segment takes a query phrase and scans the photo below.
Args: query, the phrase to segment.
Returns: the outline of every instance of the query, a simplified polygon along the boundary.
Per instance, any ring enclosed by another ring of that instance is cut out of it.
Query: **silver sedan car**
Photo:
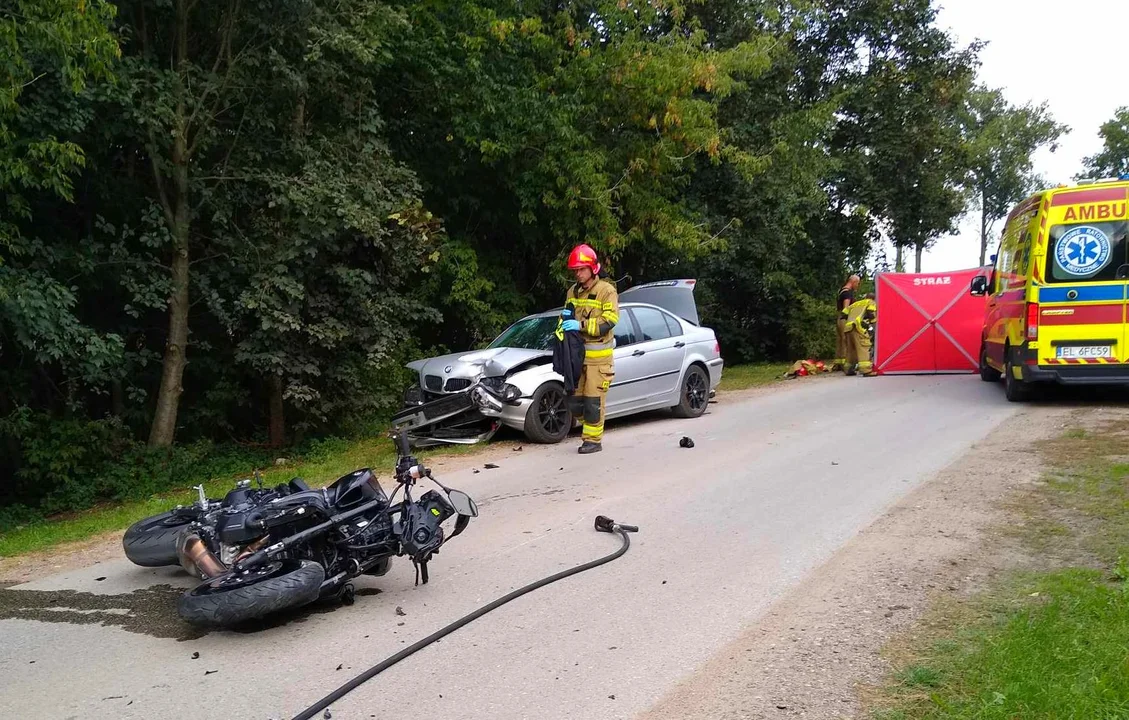
[[[522,431],[529,440],[541,443],[560,443],[575,425],[568,409],[563,380],[551,367],[554,336],[560,308],[522,318],[510,326],[484,349],[413,361],[406,366],[418,374],[418,382],[405,392],[404,407],[393,420],[395,427],[406,429],[414,446],[478,443],[488,440],[503,425]],[[610,419],[656,409],[670,409],[681,418],[703,415],[721,379],[724,364],[714,331],[700,325],[693,295],[695,280],[673,280],[636,286],[620,293],[620,321],[615,330],[615,379],[607,394],[606,417]]]

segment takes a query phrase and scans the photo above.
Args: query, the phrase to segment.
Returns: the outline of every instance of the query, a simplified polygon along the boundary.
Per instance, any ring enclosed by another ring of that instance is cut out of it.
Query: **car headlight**
[[[505,382],[503,377],[490,377],[480,380],[480,384],[496,397],[509,404],[515,404],[522,396],[520,389],[513,385]]]

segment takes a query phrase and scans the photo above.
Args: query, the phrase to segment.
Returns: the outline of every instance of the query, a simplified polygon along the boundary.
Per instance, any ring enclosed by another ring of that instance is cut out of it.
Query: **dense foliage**
[[[920,253],[950,230],[966,206],[976,131],[967,120],[978,48],[959,48],[936,24],[931,0],[591,0],[587,2],[304,0],[89,0],[79,4],[39,0],[0,0],[0,461],[0,502],[53,511],[184,481],[221,447],[270,448],[366,427],[394,407],[405,379],[402,363],[429,351],[480,344],[521,314],[559,301],[565,286],[564,255],[575,242],[591,242],[605,257],[609,275],[628,284],[672,276],[700,278],[699,301],[730,362],[829,354],[835,292],[848,272],[864,268],[878,236]],[[1013,153],[1023,173],[1030,151]]]
[[[1100,127],[1099,134],[1103,142],[1101,151],[1085,160],[1086,170],[1079,178],[1098,178],[1119,177],[1129,175],[1129,106],[1118,108],[1114,117]]]

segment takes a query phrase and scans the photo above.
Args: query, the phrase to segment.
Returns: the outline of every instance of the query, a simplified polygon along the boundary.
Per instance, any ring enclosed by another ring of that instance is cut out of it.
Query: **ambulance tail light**
[[[1039,321],[1039,307],[1038,303],[1027,303],[1026,308],[1026,340],[1033,341],[1038,339]]]

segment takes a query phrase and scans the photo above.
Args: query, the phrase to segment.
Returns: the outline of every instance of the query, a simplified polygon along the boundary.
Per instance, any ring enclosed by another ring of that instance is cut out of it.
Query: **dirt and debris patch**
[[[913,491],[876,522],[864,530],[778,603],[758,622],[644,714],[640,720],[735,720],[739,718],[854,718],[860,712],[859,687],[880,683],[890,671],[890,661],[880,653],[890,639],[913,628],[936,597],[951,597],[956,603],[974,592],[1000,569],[1018,560],[1007,548],[998,548],[987,563],[984,555],[994,544],[993,528],[1006,516],[1003,500],[1041,480],[1044,462],[1028,445],[1054,439],[1067,425],[1073,412],[1069,408],[1030,407],[1010,418],[932,480]]]
[[[183,590],[169,585],[157,585],[128,593],[116,594],[102,594],[68,590],[45,591],[7,588],[0,590],[0,619],[21,619],[53,623],[90,624],[112,626],[153,637],[189,640],[201,637],[207,633],[184,623],[177,614],[176,603]]]
[[[1016,520],[1001,532],[1015,545],[1046,565],[1080,565],[1096,567],[1116,559],[1117,549],[1129,546],[1129,506],[1123,501],[1129,486],[1129,464],[1124,453],[1129,444],[1129,408],[1105,408],[1076,413],[1058,436],[1039,444],[1038,451],[1045,463],[1046,470],[1038,486],[1015,496],[1007,506]],[[1123,466],[1127,472],[1109,473]]]
[[[39,590],[8,588],[0,589],[0,619],[20,619],[52,623],[87,624],[109,626],[152,637],[186,641],[200,638],[218,629],[197,627],[182,620],[177,613],[177,602],[185,589],[165,584],[160,584],[126,593],[106,594],[69,590]],[[242,634],[250,634],[305,621],[312,616],[336,611],[343,605],[332,596],[302,607],[274,614],[266,618],[246,622],[226,630]],[[357,595],[373,595],[382,592],[375,588],[362,588]]]

